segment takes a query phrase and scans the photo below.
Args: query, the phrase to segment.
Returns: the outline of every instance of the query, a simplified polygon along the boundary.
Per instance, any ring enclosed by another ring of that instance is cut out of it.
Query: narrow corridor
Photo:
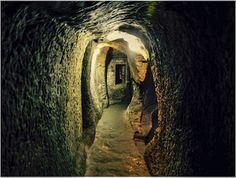
[[[1,131],[1,176],[48,177],[117,176],[174,176],[206,176],[221,177],[235,176],[235,2],[195,2],[143,1],[52,1],[48,2],[34,1],[15,1],[3,0],[1,4]]]
[[[96,131],[96,135],[95,140],[88,152],[86,173],[85,176],[149,176],[149,174],[142,156],[138,151],[134,143],[133,138],[133,132],[131,127],[128,121],[125,116],[125,112],[127,106],[123,104],[115,104],[104,110],[102,117],[97,126]]]

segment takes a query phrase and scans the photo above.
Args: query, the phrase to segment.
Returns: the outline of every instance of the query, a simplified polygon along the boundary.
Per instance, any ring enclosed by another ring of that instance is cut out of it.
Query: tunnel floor
[[[86,172],[85,176],[149,176],[149,175],[143,156],[139,152],[133,141],[133,131],[125,115],[127,105],[121,104],[115,104],[104,110],[102,117],[99,122],[96,129],[96,133],[95,140],[93,144],[89,150],[86,165]]]

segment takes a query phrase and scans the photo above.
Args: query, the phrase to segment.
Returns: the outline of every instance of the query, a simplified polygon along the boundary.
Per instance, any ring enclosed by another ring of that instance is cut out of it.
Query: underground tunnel
[[[58,2],[11,2],[1,1],[1,176],[235,176],[235,2],[141,2],[102,2],[98,1]]]

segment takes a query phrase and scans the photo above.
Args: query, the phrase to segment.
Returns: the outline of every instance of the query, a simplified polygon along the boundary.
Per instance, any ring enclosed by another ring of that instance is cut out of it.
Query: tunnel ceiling
[[[32,2],[31,7],[34,8],[39,8],[49,15],[56,19],[74,27],[82,31],[90,31],[97,35],[101,38],[105,36],[110,32],[117,30],[127,32],[132,34],[144,40],[147,34],[145,27],[146,23],[145,14],[147,10],[148,3],[138,2],[68,2],[64,3],[60,2],[56,2],[56,6],[53,2],[41,3],[43,2]],[[147,45],[146,41],[144,45]]]
[[[57,2],[56,4],[49,2],[45,4],[45,3],[36,2],[31,4],[34,9],[36,7],[41,9],[47,14],[58,20],[71,26],[79,30],[79,32],[91,33],[93,35],[93,39],[97,40],[100,45],[105,43],[112,47],[117,48],[123,52],[127,53],[127,45],[122,42],[113,41],[117,40],[118,36],[122,37],[123,33],[124,34],[137,37],[140,41],[143,46],[139,53],[143,56],[145,60],[150,60],[151,53],[153,48],[154,41],[150,39],[150,35],[146,28],[151,25],[148,24],[146,19],[149,12],[148,9],[149,3],[137,2],[71,2],[63,3]],[[135,53],[129,52],[130,56],[134,59],[128,61],[130,66],[132,75],[134,79],[137,83],[143,82],[145,78],[146,70],[146,62],[142,58],[137,56],[136,51]],[[138,60],[134,60],[135,57]]]

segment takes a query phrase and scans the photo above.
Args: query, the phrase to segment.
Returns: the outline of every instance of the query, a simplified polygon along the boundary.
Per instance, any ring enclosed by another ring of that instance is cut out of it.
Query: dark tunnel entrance
[[[115,83],[116,85],[121,84],[126,82],[125,77],[126,71],[125,73],[126,69],[126,64],[115,64]]]

